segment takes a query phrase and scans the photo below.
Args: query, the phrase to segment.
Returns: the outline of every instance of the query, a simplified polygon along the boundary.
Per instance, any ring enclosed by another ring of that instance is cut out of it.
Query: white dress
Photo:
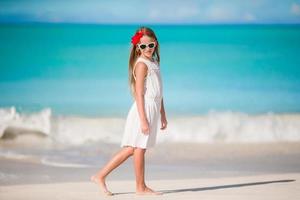
[[[127,116],[121,147],[127,146],[143,148],[144,149],[154,146],[156,142],[156,138],[158,130],[158,125],[160,117],[160,113],[162,96],[163,92],[162,87],[162,81],[160,73],[160,68],[157,62],[153,62],[145,58],[139,57],[136,61],[133,69],[133,73],[134,71],[136,63],[141,62],[145,63],[148,69],[147,75],[144,82],[144,102],[145,112],[149,125],[150,130],[149,134],[144,134],[141,129],[141,125],[136,100],[132,105]],[[134,77],[136,79],[135,74]]]

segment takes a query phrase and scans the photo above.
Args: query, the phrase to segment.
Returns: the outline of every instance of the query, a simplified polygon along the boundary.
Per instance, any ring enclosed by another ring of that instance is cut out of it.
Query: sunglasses
[[[152,43],[144,44],[140,44],[138,45],[140,49],[143,49],[141,50],[146,49],[147,45],[149,49],[150,47],[151,49],[155,47],[155,45],[156,47],[155,42],[150,42]]]

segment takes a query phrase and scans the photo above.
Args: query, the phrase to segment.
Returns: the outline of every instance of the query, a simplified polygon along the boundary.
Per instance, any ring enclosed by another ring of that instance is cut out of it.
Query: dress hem
[[[128,144],[122,144],[120,145],[123,149],[123,147],[131,147],[135,148],[148,149],[153,147],[154,146],[142,147],[136,145]]]

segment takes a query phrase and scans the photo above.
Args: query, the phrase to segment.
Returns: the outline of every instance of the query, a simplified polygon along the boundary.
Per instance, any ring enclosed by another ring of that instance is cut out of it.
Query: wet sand
[[[198,144],[184,143],[162,144],[157,145],[155,149],[149,150],[146,155],[146,181],[153,189],[163,192],[164,196],[156,197],[146,197],[152,199],[196,199],[200,198],[209,199],[294,199],[300,196],[300,143],[294,142],[283,142],[279,143],[241,144]],[[88,167],[62,167],[46,165],[37,159],[0,157],[0,199],[24,199],[24,195],[29,199],[99,199],[104,198],[95,184],[89,181],[89,177],[97,171],[101,164],[108,160],[120,148],[116,145],[111,145],[109,151],[102,151],[102,160],[99,164]],[[127,199],[138,198],[135,194],[134,170],[132,165],[133,159],[129,158],[126,162],[110,174],[107,178],[107,183],[112,192],[118,194],[111,198]]]

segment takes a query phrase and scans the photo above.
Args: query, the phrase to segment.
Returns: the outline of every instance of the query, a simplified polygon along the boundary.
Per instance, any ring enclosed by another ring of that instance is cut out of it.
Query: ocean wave
[[[29,114],[19,113],[17,112],[15,107],[12,107],[8,108],[4,108],[0,109],[0,138],[7,137],[15,137],[15,135],[17,135],[21,133],[29,132],[33,133],[34,132],[38,133],[42,133],[46,135],[49,135],[51,131],[51,110],[50,108],[46,108],[44,109],[40,112]],[[9,131],[8,130],[9,128],[15,130]],[[7,134],[5,136],[5,130]]]
[[[157,142],[195,142],[199,143],[228,142],[271,142],[294,141],[300,141],[300,114],[284,114],[268,113],[256,115],[231,111],[223,112],[210,111],[209,113],[199,116],[194,116],[168,117],[168,127],[165,131],[159,130]],[[7,138],[13,139],[31,131],[41,133],[52,141],[64,144],[75,145],[80,145],[98,141],[117,144],[120,143],[123,133],[126,119],[109,117],[90,118],[77,116],[52,116],[50,107],[39,112],[30,114],[17,113],[15,107],[10,108],[4,108],[0,109],[0,138],[3,140]],[[13,131],[9,127],[14,127]]]
[[[300,141],[300,114],[280,114],[268,113],[256,115],[250,115],[245,113],[233,112],[232,111],[222,112],[210,111],[207,115],[190,117],[179,117],[170,119],[169,126],[166,136],[161,138],[164,141],[189,142],[206,142],[210,143],[217,142],[272,142],[295,141]]]

